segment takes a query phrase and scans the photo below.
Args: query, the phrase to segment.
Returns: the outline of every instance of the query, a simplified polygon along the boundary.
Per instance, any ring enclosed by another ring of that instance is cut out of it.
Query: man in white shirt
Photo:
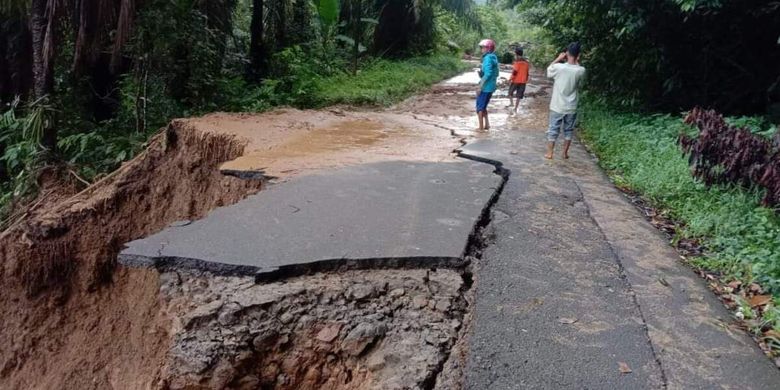
[[[550,105],[549,128],[547,132],[547,152],[544,157],[552,160],[555,144],[563,126],[564,140],[563,158],[568,159],[568,153],[573,135],[577,114],[578,90],[581,85],[585,75],[585,68],[579,65],[579,60],[581,45],[576,42],[569,45],[566,51],[560,54],[547,69],[547,77],[554,80],[553,90]]]

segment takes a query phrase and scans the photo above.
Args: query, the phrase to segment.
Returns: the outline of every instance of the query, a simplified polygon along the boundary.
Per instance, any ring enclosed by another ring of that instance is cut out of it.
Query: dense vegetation
[[[217,110],[260,111],[276,106],[318,107],[338,103],[361,104],[388,104],[461,69],[456,55],[477,44],[483,12],[469,0],[208,0],[126,0],[111,2],[96,0],[4,0],[0,5],[0,167],[0,205],[36,190],[36,172],[44,165],[56,165],[86,183],[115,168],[141,149],[148,136],[174,117],[188,116]]]
[[[561,49],[570,41],[580,41],[584,49],[584,61],[589,67],[589,86],[591,90],[614,99],[614,103],[647,109],[677,112],[699,106],[716,109],[729,116],[770,112],[780,118],[780,1],[760,0],[499,0],[504,4],[517,7],[530,22],[546,28],[553,42]]]

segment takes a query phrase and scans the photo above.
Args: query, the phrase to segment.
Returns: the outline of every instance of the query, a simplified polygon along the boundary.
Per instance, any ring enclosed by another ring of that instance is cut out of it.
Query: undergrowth
[[[453,76],[469,67],[465,63],[448,56],[436,56],[414,58],[406,61],[398,62],[383,60],[378,60],[355,76],[344,74],[340,74],[315,80],[315,90],[310,106],[319,107],[336,104],[365,105],[389,105],[425,88],[438,81],[449,76]]]
[[[620,113],[592,102],[584,108],[581,118],[584,139],[598,156],[601,164],[610,174],[617,185],[638,192],[654,206],[667,211],[672,218],[682,223],[679,233],[680,237],[700,239],[706,249],[705,255],[688,259],[693,265],[719,274],[724,282],[739,280],[745,285],[755,282],[774,295],[774,304],[763,314],[768,326],[780,331],[780,216],[773,210],[759,205],[763,194],[758,190],[729,185],[706,186],[692,177],[688,162],[676,142],[681,131],[692,132],[691,128],[684,125],[681,116]],[[769,136],[777,129],[757,119],[735,118],[732,122],[751,126],[754,132]]]

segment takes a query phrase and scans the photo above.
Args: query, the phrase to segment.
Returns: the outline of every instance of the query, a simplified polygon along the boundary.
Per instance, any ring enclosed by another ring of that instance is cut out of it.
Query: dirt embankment
[[[224,176],[217,171],[220,165],[243,154],[246,142],[229,135],[200,132],[183,122],[174,121],[165,131],[152,139],[146,151],[102,181],[67,199],[40,206],[30,211],[0,235],[0,329],[0,388],[70,388],[74,389],[147,388],[159,378],[160,365],[169,343],[167,320],[158,309],[159,276],[154,271],[115,269],[116,256],[123,243],[155,232],[178,220],[199,218],[215,207],[233,203],[260,189],[261,182]]]
[[[366,372],[368,351],[389,351],[387,367],[405,364],[406,356],[392,355],[393,342],[378,348],[379,341],[351,354],[347,342],[371,340],[399,340],[424,327],[437,344],[427,347],[433,366],[422,360],[414,364],[422,369],[402,378],[399,383],[426,382],[447,356],[446,349],[457,331],[446,323],[451,314],[435,308],[437,300],[429,307],[412,301],[413,296],[386,298],[395,289],[427,291],[422,281],[411,282],[398,270],[398,288],[388,289],[379,276],[365,276],[375,284],[370,297],[356,298],[351,281],[335,276],[331,287],[324,285],[303,297],[298,292],[264,305],[251,301],[237,315],[237,324],[220,325],[223,332],[237,331],[225,340],[238,340],[249,351],[238,349],[207,351],[214,359],[203,372],[190,372],[177,360],[176,347],[188,347],[184,336],[204,334],[201,327],[180,328],[180,319],[214,305],[180,290],[189,288],[186,283],[171,289],[179,295],[161,292],[161,280],[158,271],[122,268],[116,266],[116,256],[124,243],[156,232],[176,221],[202,218],[211,209],[235,202],[261,189],[261,181],[223,175],[237,171],[259,172],[282,178],[340,166],[388,160],[440,160],[452,158],[452,150],[460,144],[446,129],[420,123],[406,115],[391,113],[280,110],[264,114],[214,114],[204,117],[173,121],[166,130],[152,139],[146,151],[104,179],[78,194],[55,192],[43,198],[0,235],[0,388],[78,389],[195,387],[204,388],[227,383],[244,386],[255,383],[286,388],[324,386],[331,373],[339,380],[328,385],[332,388],[359,388],[380,377],[395,378],[398,370]],[[293,304],[310,309],[321,304],[321,294],[333,295],[335,302],[345,301],[347,306],[305,315],[304,310],[296,310],[288,324],[273,319]],[[268,340],[270,346],[250,347],[258,338],[256,326],[244,334],[240,325],[257,318],[261,315],[276,335]],[[404,314],[438,324],[403,325],[392,318]],[[357,324],[352,320],[375,312],[382,305],[388,316]],[[457,277],[440,298],[451,302],[460,283]],[[337,336],[317,337],[326,326],[339,326]],[[316,360],[317,371],[302,371],[300,366]],[[225,362],[235,363],[233,376],[225,376]],[[206,274],[195,283],[208,283],[212,278]],[[275,364],[278,370],[262,370],[265,364]],[[229,281],[217,286],[217,291],[233,282]],[[219,313],[235,307],[227,304]],[[255,294],[260,302],[268,298]],[[219,322],[219,315],[208,320]]]

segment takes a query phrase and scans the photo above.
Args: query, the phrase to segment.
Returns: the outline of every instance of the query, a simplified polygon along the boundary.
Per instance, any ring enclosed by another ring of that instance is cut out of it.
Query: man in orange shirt
[[[515,60],[513,64],[513,71],[509,81],[509,89],[510,107],[514,107],[512,113],[516,114],[521,99],[523,99],[526,87],[529,77],[529,63],[523,56],[523,50],[520,46],[515,49]],[[514,101],[515,94],[516,92],[516,101]]]

